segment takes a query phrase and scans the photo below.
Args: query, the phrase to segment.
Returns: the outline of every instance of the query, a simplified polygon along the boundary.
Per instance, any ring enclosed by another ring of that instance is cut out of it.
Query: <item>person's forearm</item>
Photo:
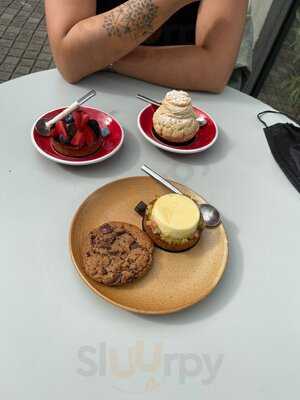
[[[124,56],[130,52],[153,33],[157,29],[175,12],[190,1],[186,0],[128,0],[127,2],[105,13],[92,17],[88,18],[77,23],[67,32],[61,42],[61,45],[55,55],[57,64],[62,68],[68,80],[72,81],[76,81],[92,73],[100,70]]]
[[[154,83],[174,88],[219,92],[223,90],[231,75],[239,48],[243,32],[248,0],[224,0],[221,4],[220,0],[204,0],[199,10],[196,32],[196,44],[189,46],[159,47],[152,47],[140,46],[113,65],[117,72]]]
[[[210,91],[214,92],[218,92],[222,89],[216,75],[210,53],[206,50],[200,47],[192,45],[188,46],[152,47],[144,46],[140,46],[132,52],[114,64],[114,70],[119,73],[153,83],[177,89]]]

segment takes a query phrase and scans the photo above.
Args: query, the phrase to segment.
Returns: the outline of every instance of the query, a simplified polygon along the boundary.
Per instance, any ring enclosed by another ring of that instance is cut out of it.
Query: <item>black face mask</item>
[[[272,153],[275,159],[287,177],[300,194],[300,122],[286,114],[274,111],[264,111],[257,116],[260,121],[265,127],[264,132]],[[297,124],[298,126],[291,123],[278,123],[269,127],[261,117],[267,113],[282,114],[286,116]]]

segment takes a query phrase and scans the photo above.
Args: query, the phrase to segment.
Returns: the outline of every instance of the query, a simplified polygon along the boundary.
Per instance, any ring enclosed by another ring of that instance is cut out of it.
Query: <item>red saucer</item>
[[[138,126],[144,138],[154,145],[166,151],[173,152],[173,153],[190,154],[204,151],[213,145],[217,139],[218,135],[218,126],[210,115],[197,107],[193,107],[196,115],[198,117],[202,116],[206,118],[207,124],[199,129],[194,139],[186,145],[175,145],[161,141],[153,132],[153,115],[157,108],[157,106],[151,105],[147,105],[140,113],[138,117]]]
[[[114,155],[122,146],[124,139],[124,132],[119,122],[112,116],[98,109],[90,107],[79,107],[93,119],[97,120],[101,128],[107,126],[110,130],[110,134],[104,138],[104,143],[102,147],[93,154],[83,157],[69,157],[57,152],[52,146],[50,137],[45,137],[40,135],[35,128],[37,121],[42,118],[49,120],[62,111],[64,108],[53,110],[39,117],[33,126],[31,136],[34,147],[43,155],[47,158],[53,161],[64,164],[77,166],[93,164],[100,162]]]

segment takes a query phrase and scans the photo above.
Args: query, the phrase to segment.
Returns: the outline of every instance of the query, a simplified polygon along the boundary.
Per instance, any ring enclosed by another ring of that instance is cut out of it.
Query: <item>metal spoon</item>
[[[146,96],[139,94],[137,94],[136,97],[150,104],[155,105],[159,107],[161,104],[161,102],[159,102],[153,99],[149,98]],[[196,118],[196,119],[201,127],[205,126],[207,123],[206,117],[200,116]]]
[[[89,100],[96,95],[96,90],[92,90],[77,100],[64,110],[53,118],[51,120],[47,121],[45,119],[41,119],[37,122],[36,127],[37,130],[40,135],[44,136],[48,136],[52,127],[53,127],[55,123],[61,120],[74,111],[81,105]]]
[[[199,207],[205,223],[208,228],[212,228],[217,227],[221,223],[221,219],[219,211],[213,206],[209,204],[200,204]],[[183,195],[184,193],[177,189],[174,185],[164,178],[159,174],[146,165],[142,165],[141,169],[150,176],[162,184],[173,192],[179,194]]]

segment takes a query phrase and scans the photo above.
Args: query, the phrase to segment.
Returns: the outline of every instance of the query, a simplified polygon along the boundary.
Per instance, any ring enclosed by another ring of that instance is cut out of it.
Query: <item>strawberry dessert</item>
[[[64,155],[74,157],[83,157],[95,153],[103,144],[104,139],[103,138],[107,133],[107,128],[101,129],[97,121],[90,118],[86,112],[78,110],[70,114],[62,120],[56,123],[54,127],[51,130],[50,135],[53,148],[58,152]]]

